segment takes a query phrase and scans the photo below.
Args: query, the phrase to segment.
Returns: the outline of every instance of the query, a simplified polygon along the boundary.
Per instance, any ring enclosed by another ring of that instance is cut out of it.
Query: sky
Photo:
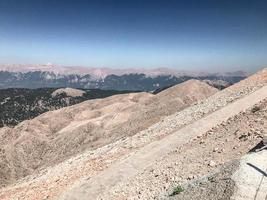
[[[39,64],[52,63],[60,65],[123,68],[147,68],[164,67],[195,70],[218,69],[222,70],[249,69],[267,66],[267,1],[263,0],[155,0],[67,0],[0,0],[0,63],[23,63]]]

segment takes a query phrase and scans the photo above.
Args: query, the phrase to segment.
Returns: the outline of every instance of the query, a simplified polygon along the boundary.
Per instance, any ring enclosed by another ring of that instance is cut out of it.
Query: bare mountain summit
[[[52,97],[56,97],[58,95],[64,95],[64,94],[71,97],[79,97],[83,96],[86,92],[85,91],[72,88],[61,88],[56,90],[52,93]]]

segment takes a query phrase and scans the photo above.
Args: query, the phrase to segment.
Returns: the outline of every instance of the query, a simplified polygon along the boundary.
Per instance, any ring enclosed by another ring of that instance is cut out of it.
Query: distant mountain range
[[[0,65],[0,89],[9,88],[36,88],[51,87],[55,88],[64,87],[91,89],[118,90],[152,91],[161,88],[166,87],[180,83],[190,79],[204,80],[209,84],[221,89],[237,82],[247,77],[247,73],[241,71],[228,73],[206,73],[200,72],[180,71],[166,68],[152,69],[120,69],[98,68],[74,67],[62,67],[49,64],[45,65]]]

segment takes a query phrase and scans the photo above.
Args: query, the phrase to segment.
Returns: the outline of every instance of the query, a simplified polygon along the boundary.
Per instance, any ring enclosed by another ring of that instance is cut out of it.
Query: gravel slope
[[[238,168],[239,166],[239,160],[238,162],[237,160],[230,163],[228,163],[214,172],[209,174],[206,176],[202,177],[199,179],[191,181],[185,185],[182,186],[182,187],[184,191],[176,195],[171,195],[165,199],[174,200],[226,200],[230,200],[231,197],[234,193],[235,187],[235,183],[231,178],[232,176]],[[169,192],[172,193],[172,191]]]
[[[0,199],[16,199],[19,197],[22,199],[57,199],[57,197],[78,180],[90,179],[116,162],[125,159],[134,151],[156,140],[159,140],[176,130],[201,118],[212,112],[257,90],[267,83],[267,71],[263,70],[255,75],[210,97],[205,100],[197,102],[195,105],[185,109],[167,117],[163,120],[157,123],[133,136],[124,139],[120,139],[115,142],[97,149],[91,150],[65,161],[53,167],[49,167],[43,170],[38,174],[27,177],[8,187],[4,188],[0,191]],[[225,138],[218,139],[222,137],[212,133],[213,138],[209,137],[208,143],[202,143],[202,138],[184,146],[181,150],[177,149],[175,152],[186,160],[181,160],[182,163],[186,161],[190,163],[193,159],[202,157],[200,149],[209,147],[206,152],[210,152],[209,156],[205,158],[207,160],[202,164],[207,167],[211,155],[218,155],[213,153],[213,146],[206,145],[214,140],[219,142],[213,144],[219,146],[221,142],[225,142]],[[172,189],[171,183],[177,184],[185,182],[188,178],[192,179],[192,172],[186,173],[177,176],[171,174],[168,180],[174,180],[166,185],[160,181],[159,185],[155,184],[151,184],[153,187],[161,189],[147,193],[151,198],[163,196],[165,195],[164,191]],[[135,182],[131,180],[129,185],[125,188],[125,192],[130,191],[133,198],[138,198],[135,194],[138,183],[146,192],[147,187],[143,187],[150,184],[152,182]],[[165,181],[164,169],[169,169],[165,160],[158,164],[162,167],[158,171],[151,169],[157,173],[156,176],[153,174],[147,178],[154,181],[153,177],[164,177],[159,179]],[[242,151],[246,151],[249,147],[254,145],[255,140],[251,142],[247,141],[240,149],[237,146],[233,152],[233,144],[229,142],[229,152],[232,152],[236,155],[236,151],[242,155]],[[180,161],[176,154],[173,154],[171,165],[176,166]],[[202,165],[198,165],[194,164],[185,168],[190,170],[190,167],[196,166],[201,169]],[[216,159],[216,166],[210,167],[208,171],[212,171],[217,165]],[[204,171],[198,175],[207,173],[206,167]],[[188,159],[184,155],[194,156]],[[140,197],[144,197],[145,193],[141,193]],[[230,154],[229,161],[234,156]],[[182,173],[181,167],[177,170]],[[232,123],[230,127],[236,127]],[[165,162],[165,165],[161,164]]]
[[[0,180],[0,184],[5,185],[13,182],[40,169],[57,164],[69,158],[74,155],[80,154],[86,150],[95,149],[127,136],[131,136],[157,122],[164,117],[188,106],[197,101],[213,94],[218,90],[202,82],[195,80],[192,80],[173,87],[161,93],[154,95],[147,93],[135,93],[113,96],[108,98],[88,101],[69,107],[55,111],[46,113],[37,117],[32,120],[26,121],[13,128],[6,128],[0,129],[0,143],[2,150],[0,156],[1,173]]]
[[[244,131],[245,123],[241,120],[240,129],[236,129],[237,120],[228,121],[231,125],[227,133],[224,131],[212,131],[213,127],[223,124],[228,118],[233,118],[247,108],[250,113],[250,108],[267,97],[267,85],[257,91],[185,127],[157,142],[151,143],[121,162],[118,162],[102,173],[90,179],[76,184],[73,188],[63,199],[66,200],[86,199],[91,196],[94,199],[153,199],[173,182],[172,179],[177,174],[183,181],[188,178],[205,174],[209,172],[208,170],[220,163],[222,164],[229,161],[228,159],[235,159],[234,156],[238,156],[233,149],[235,145],[240,145],[239,141],[249,136],[243,134],[238,131]],[[194,144],[193,140],[201,138],[205,139],[207,132],[212,136],[205,140],[205,148],[200,148],[200,145]],[[249,141],[253,144],[259,140],[258,134],[262,133],[258,131],[256,135],[252,135],[253,139]],[[244,151],[251,146],[246,141],[242,145]],[[238,138],[235,138],[233,133],[229,131],[231,127],[235,129]],[[226,138],[232,141],[223,142]],[[218,138],[212,138],[216,133]],[[229,135],[230,132],[233,136]]]

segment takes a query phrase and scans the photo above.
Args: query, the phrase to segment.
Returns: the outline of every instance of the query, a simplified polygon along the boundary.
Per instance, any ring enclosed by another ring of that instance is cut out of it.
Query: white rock
[[[216,164],[212,159],[209,163],[209,166],[214,167]]]

